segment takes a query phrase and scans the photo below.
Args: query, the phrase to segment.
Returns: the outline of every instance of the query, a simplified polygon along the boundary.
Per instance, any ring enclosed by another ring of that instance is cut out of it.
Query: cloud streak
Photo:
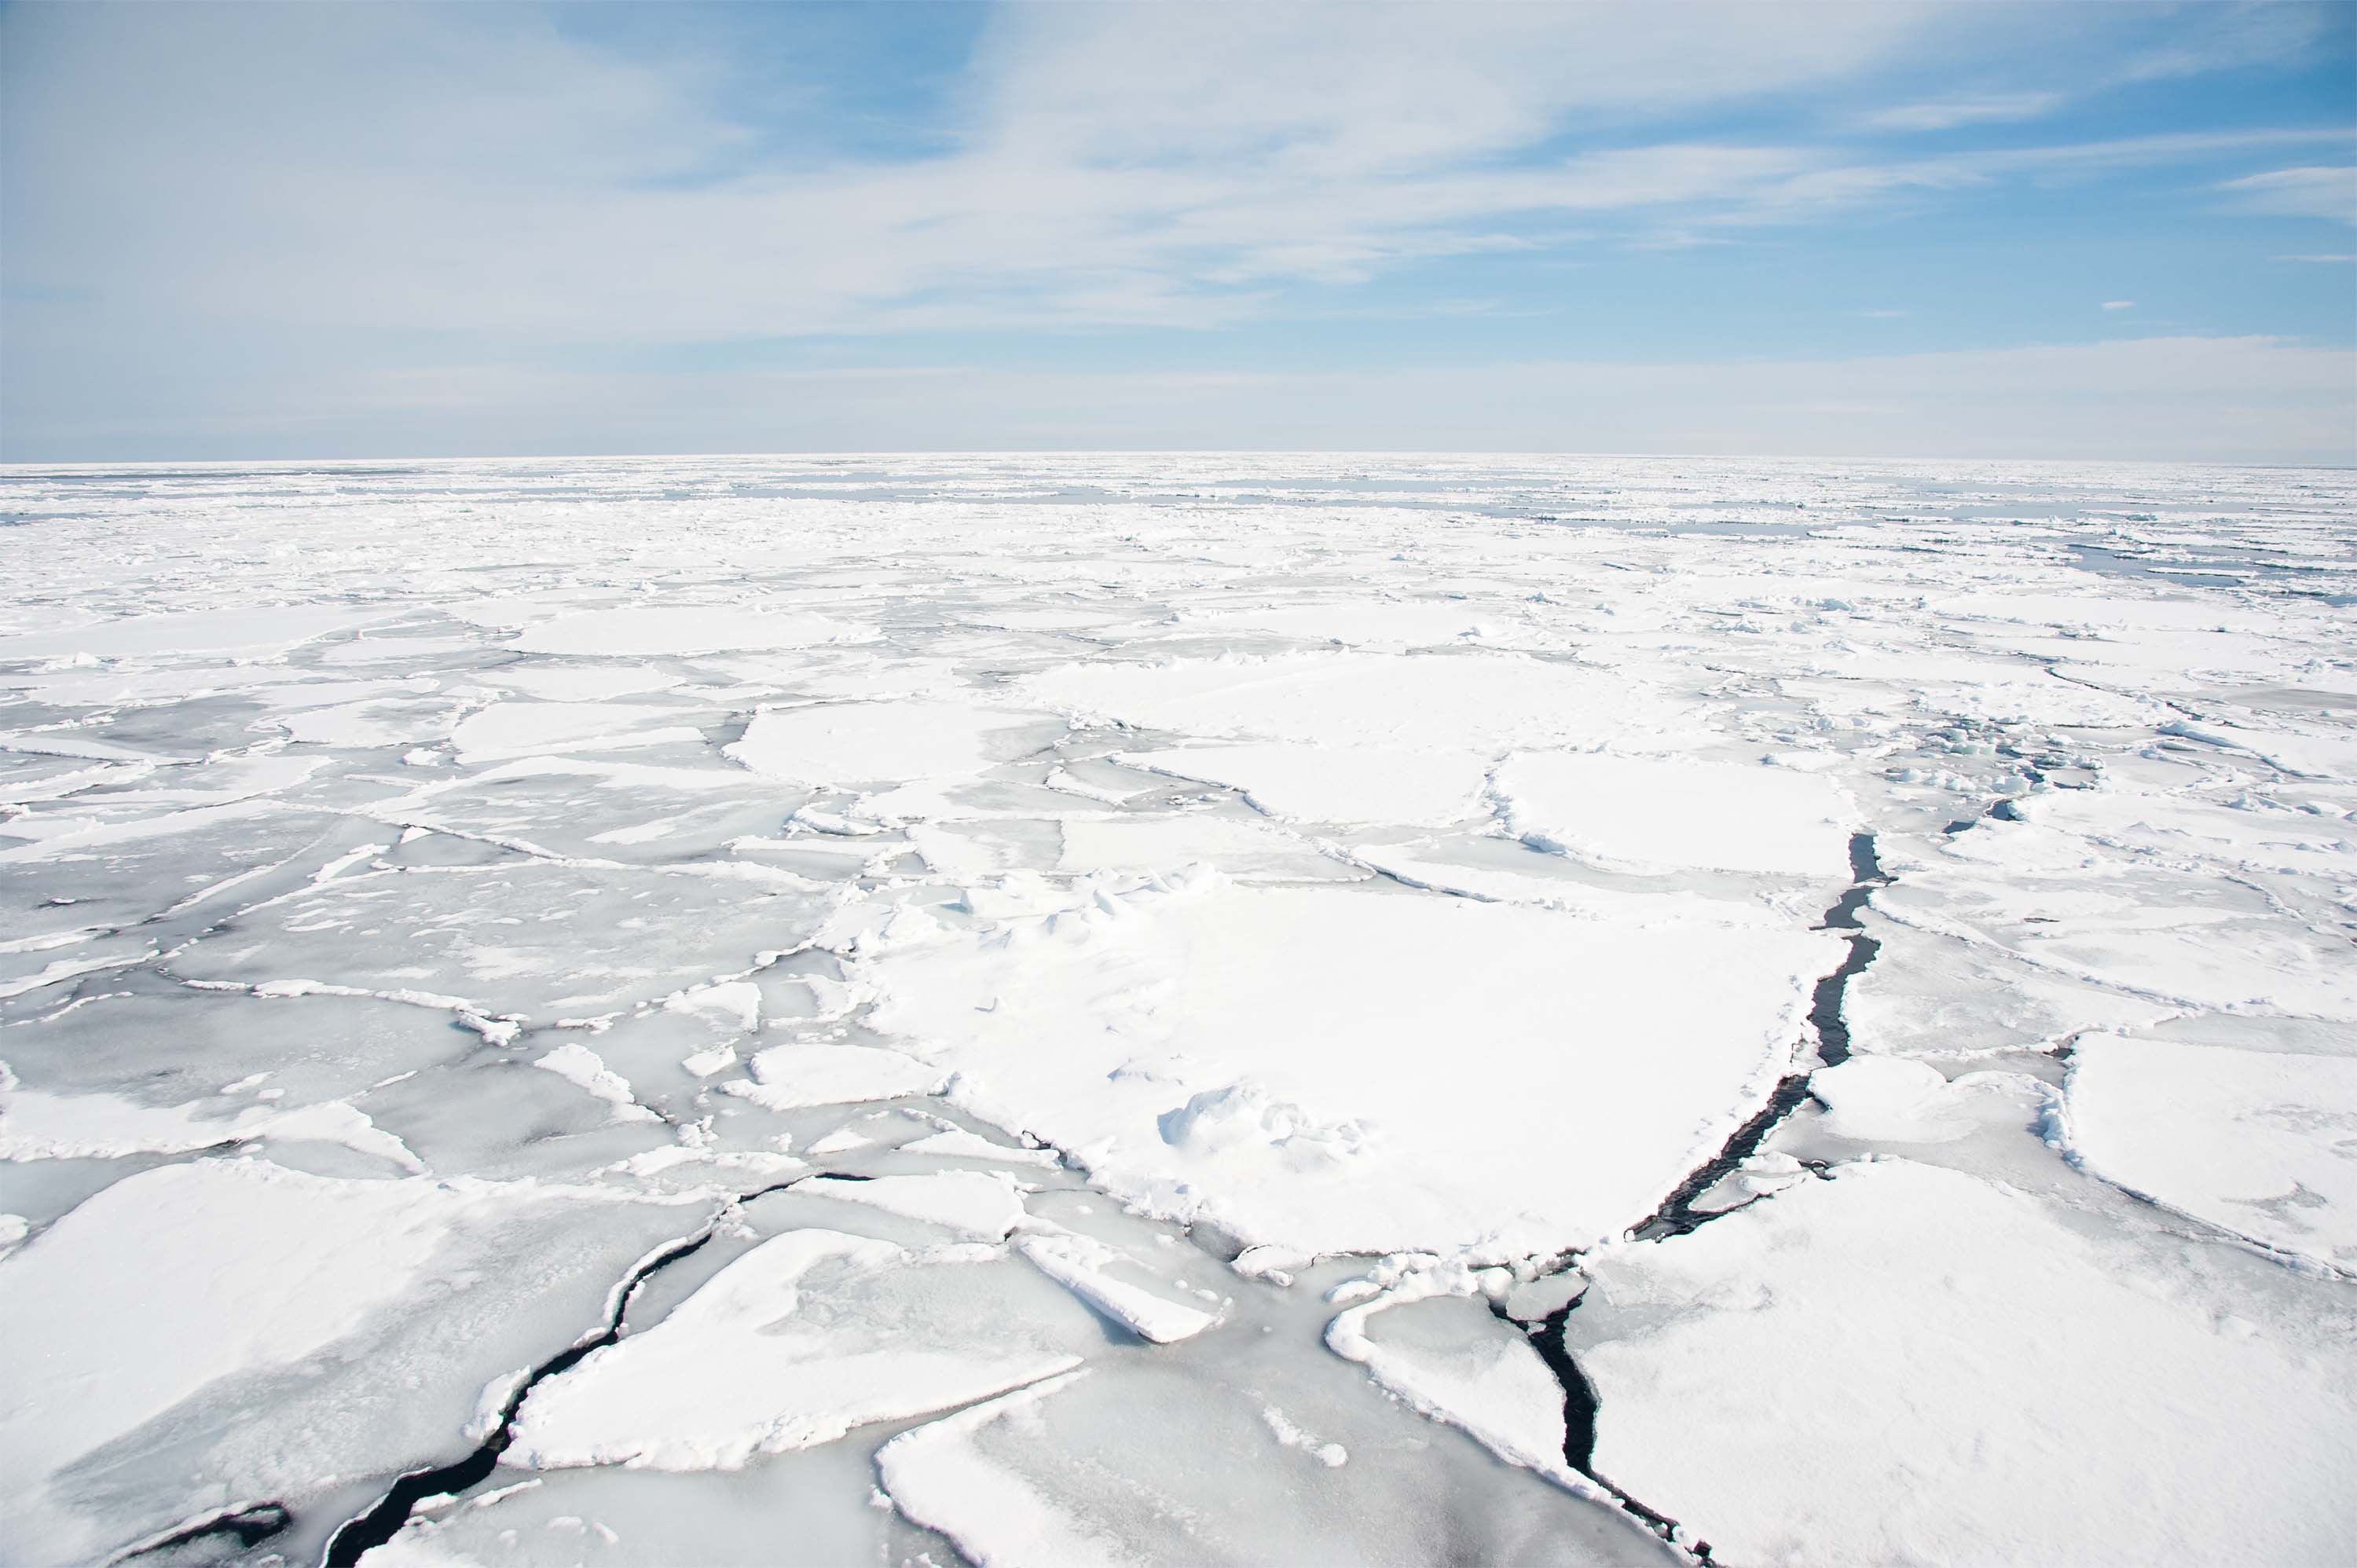
[[[2267,125],[1921,150],[1909,137],[2014,125],[2059,112],[2070,93],[2050,84],[1931,94],[1905,90],[1927,73],[1986,78],[2019,57],[2014,27],[1977,5],[1826,5],[1803,28],[1770,6],[1436,7],[1017,6],[992,13],[920,150],[879,156],[809,128],[782,138],[720,89],[728,62],[687,47],[645,60],[585,40],[560,12],[533,6],[271,7],[17,7],[3,12],[8,364],[1,367],[12,433],[178,386],[195,407],[240,376],[402,376],[463,344],[471,377],[500,358],[578,380],[573,358],[754,342],[1150,330],[1226,333],[1269,322],[1466,316],[1478,284],[1408,309],[1380,291],[1402,280],[1493,261],[1762,242],[1839,219],[1905,213],[1949,198],[2190,165],[2206,169],[2193,194],[2254,216],[2343,215],[2349,169],[2313,161],[2217,177],[2346,145],[2345,128]],[[2201,16],[2203,59],[2263,58],[2300,47],[2314,20]],[[2130,25],[2095,7],[2055,12],[2046,25],[2080,40]],[[1853,103],[1888,79],[1889,100],[1810,117],[1790,107],[1820,97]],[[2199,66],[2144,48],[2121,70],[2150,76]]]

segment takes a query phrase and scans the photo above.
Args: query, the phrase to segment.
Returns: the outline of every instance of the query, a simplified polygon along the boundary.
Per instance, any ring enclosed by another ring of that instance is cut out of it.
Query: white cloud
[[[2120,311],[2133,308],[2136,302],[2129,300],[2112,300],[2102,303],[2101,308],[2105,311]]]
[[[2222,183],[2214,188],[2232,194],[2240,210],[2274,215],[2324,218],[2357,225],[2357,166],[2303,166],[2268,171]]]
[[[1357,285],[1409,263],[1523,243],[1508,229],[1571,212],[1643,221],[1656,241],[1804,220],[1840,209],[2021,176],[2083,173],[2236,145],[2282,145],[2284,134],[2181,135],[1881,162],[1831,146],[1645,139],[1650,116],[1845,81],[1897,59],[1975,48],[1975,9],[1828,8],[1801,28],[1767,6],[1716,7],[1421,7],[1012,6],[985,36],[942,153],[886,163],[802,153],[756,158],[750,131],[719,114],[694,63],[637,64],[571,39],[541,12],[497,7],[35,7],[10,14],[8,274],[19,284],[70,283],[111,301],[115,314],[296,322],[310,330],[494,332],[517,344],[657,342],[849,333],[1134,325],[1211,328],[1264,314],[1283,287]],[[1575,150],[1534,158],[1549,137]]]
[[[1889,108],[1864,115],[1861,123],[1871,128],[1904,132],[1936,132],[1982,123],[2027,120],[2049,113],[2065,102],[2062,93],[2047,91],[1953,96]]]
[[[2240,130],[1900,156],[1851,144],[1861,111],[1781,115],[1784,136],[1698,136],[1687,127],[1770,103],[1847,102],[1889,81],[1980,80],[2023,55],[2019,27],[1986,7],[1881,5],[1818,9],[1803,27],[1775,7],[1017,5],[996,12],[920,152],[887,157],[769,134],[723,111],[717,65],[684,44],[658,61],[590,47],[556,14],[531,7],[14,6],[0,10],[8,355],[0,360],[12,450],[37,429],[331,429],[395,381],[436,399],[500,383],[496,366],[543,367],[764,339],[1138,327],[1224,328],[1271,317],[1347,316],[1367,298],[1336,292],[1448,257],[1622,244],[1686,247],[1743,243],[1843,211],[1902,211],[1943,193],[2244,152],[2281,159],[2344,132]],[[608,379],[516,369],[517,396],[548,395],[595,431],[597,408],[562,391],[597,382],[618,409],[668,410],[667,389],[741,384],[650,371]],[[2042,84],[1881,110],[1882,126],[1932,129],[2036,114],[2054,95]],[[2125,8],[2066,8],[2040,21],[2075,38],[2147,24]],[[2290,169],[2230,186],[2229,200],[2285,203]],[[2292,33],[2258,27],[2233,49],[2280,47]],[[468,344],[447,387],[431,361]]]

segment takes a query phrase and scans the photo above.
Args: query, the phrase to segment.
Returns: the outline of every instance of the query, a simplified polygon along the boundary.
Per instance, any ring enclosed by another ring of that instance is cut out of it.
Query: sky
[[[16,1],[0,7],[0,461],[38,462],[635,453],[1046,449],[1491,450],[2357,463],[2357,5],[130,5]]]

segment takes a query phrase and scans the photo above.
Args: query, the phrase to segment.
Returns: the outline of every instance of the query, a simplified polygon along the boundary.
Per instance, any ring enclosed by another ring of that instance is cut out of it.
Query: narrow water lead
[[[1580,1299],[1577,1297],[1527,1329],[1529,1342],[1564,1391],[1565,1462],[1612,1493],[1626,1510],[1702,1563],[1712,1561],[1709,1543],[1681,1539],[1678,1522],[1626,1493],[1593,1467],[1600,1400],[1566,1345],[1565,1329]],[[1843,961],[1815,983],[1809,1016],[1819,1058],[1825,1066],[1836,1065],[1851,1056],[1843,1006],[1847,983],[1873,961],[1880,944],[1864,932],[1858,916],[1875,889],[1893,880],[1879,865],[1872,832],[1853,833],[1847,847],[1853,881],[1826,910],[1817,929],[1851,931]],[[1661,1207],[1631,1232],[1641,1240],[1656,1240],[1684,1234],[1727,1210],[1698,1212],[1692,1206],[1701,1196],[1755,1153],[1771,1130],[1809,1097],[1809,1072],[1791,1073],[1780,1079],[1766,1104],[1734,1133],[1712,1158],[1689,1174]]]
[[[641,1284],[660,1271],[696,1252],[711,1240],[714,1230],[710,1227],[662,1251],[633,1272],[619,1294],[610,1318],[602,1334],[573,1347],[538,1366],[511,1393],[493,1429],[473,1451],[451,1464],[404,1474],[371,1509],[342,1524],[329,1539],[322,1560],[324,1568],[353,1568],[367,1552],[390,1541],[408,1520],[415,1506],[427,1498],[463,1492],[489,1477],[512,1439],[511,1427],[527,1396],[540,1381],[570,1369],[592,1351],[617,1343],[630,1301]]]
[[[1816,1039],[1816,1054],[1824,1066],[1838,1065],[1851,1056],[1849,1033],[1843,1015],[1846,983],[1869,966],[1881,944],[1864,933],[1858,915],[1875,889],[1893,880],[1880,868],[1872,832],[1857,832],[1850,837],[1848,852],[1853,881],[1826,910],[1817,929],[1848,931],[1847,950],[1840,965],[1816,982],[1808,1017]],[[1632,1230],[1640,1239],[1655,1240],[1687,1233],[1722,1211],[1695,1212],[1693,1203],[1756,1152],[1770,1132],[1809,1097],[1809,1071],[1799,1071],[1781,1078],[1765,1105],[1736,1131],[1711,1159],[1690,1173],[1656,1211]]]

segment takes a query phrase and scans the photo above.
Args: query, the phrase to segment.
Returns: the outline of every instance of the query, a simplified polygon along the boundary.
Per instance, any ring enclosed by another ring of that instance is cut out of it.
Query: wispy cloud
[[[1666,26],[1647,10],[1528,7],[1372,10],[1015,7],[983,37],[943,153],[898,160],[748,156],[748,130],[709,104],[693,70],[638,64],[587,47],[532,12],[292,11],[185,9],[32,16],[43,71],[13,74],[11,103],[56,155],[11,168],[11,275],[33,284],[70,278],[117,299],[363,329],[497,330],[528,338],[673,339],[1006,327],[1217,326],[1252,317],[1288,286],[1349,286],[1438,259],[1516,246],[1512,228],[1573,213],[1642,220],[1634,241],[1797,222],[1898,197],[2302,140],[2304,132],[2161,136],[1898,159],[1830,144],[1627,138],[1649,118],[1853,78],[1881,61],[1955,44],[1953,14],[1881,6],[1827,12],[1803,28],[1760,6],[1737,5]],[[1887,111],[1915,124],[2029,113],[2050,95],[2029,92]],[[2324,199],[2307,170],[2242,192],[2273,209]],[[1613,116],[1620,145],[1538,156],[1602,114]]]
[[[271,361],[280,378],[431,375],[445,344],[490,345],[472,364],[550,365],[791,340],[816,353],[888,338],[913,356],[930,335],[1004,334],[1071,341],[1144,328],[1238,332],[1269,321],[1480,320],[1619,300],[1587,280],[1642,247],[1648,270],[1730,268],[1811,240],[1835,246],[1844,222],[1923,215],[1953,198],[2165,168],[2186,212],[2225,205],[2255,216],[2349,216],[2348,129],[2230,118],[2214,130],[2024,139],[2023,124],[2083,102],[2087,82],[2297,56],[2331,13],[2070,6],[2033,16],[2071,50],[2026,48],[2021,16],[1975,5],[1825,6],[1807,18],[1741,1],[1722,5],[1009,6],[991,11],[950,87],[924,104],[924,134],[879,152],[809,114],[784,134],[760,93],[717,91],[731,64],[689,21],[662,54],[637,57],[594,43],[576,13],[533,6],[0,6],[0,167],[11,411],[169,394],[209,412],[239,368]],[[1893,270],[1857,296],[1932,298]],[[2126,55],[2109,73],[2077,68],[2080,55]],[[2057,291],[2056,312],[2084,311],[2079,286]],[[1801,314],[1831,324],[1845,313],[1813,299]]]
[[[1862,116],[1861,123],[1868,128],[1901,132],[1937,132],[1979,124],[2029,120],[2049,113],[2066,101],[2061,92],[2033,91],[1953,96],[1878,110]]]
[[[2215,188],[2229,194],[2238,210],[2274,215],[2324,218],[2357,225],[2357,166],[2303,166],[2273,170],[2220,183]]]
[[[2136,302],[2129,300],[2112,300],[2103,302],[2100,308],[2107,312],[2124,311],[2134,308]]]

